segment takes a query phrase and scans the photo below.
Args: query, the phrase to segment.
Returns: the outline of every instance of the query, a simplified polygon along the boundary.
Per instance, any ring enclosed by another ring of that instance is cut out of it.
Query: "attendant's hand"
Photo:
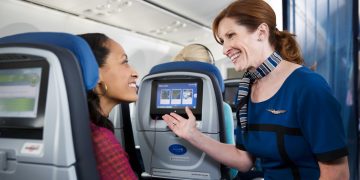
[[[185,107],[185,110],[189,118],[190,119],[186,119],[179,115],[175,113],[170,113],[170,115],[167,114],[162,116],[162,117],[167,124],[170,129],[178,136],[187,140],[189,140],[194,133],[196,130],[197,132],[196,123],[196,118],[188,107]]]

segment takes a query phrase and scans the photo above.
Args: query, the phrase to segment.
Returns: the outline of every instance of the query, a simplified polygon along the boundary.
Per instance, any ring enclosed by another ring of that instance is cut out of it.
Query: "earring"
[[[98,95],[103,95],[104,96],[107,92],[108,88],[106,84],[107,83],[99,82],[98,85],[100,89],[101,93],[96,93],[96,86],[93,90],[93,92]]]
[[[259,41],[262,41],[262,39],[260,38],[256,39]]]

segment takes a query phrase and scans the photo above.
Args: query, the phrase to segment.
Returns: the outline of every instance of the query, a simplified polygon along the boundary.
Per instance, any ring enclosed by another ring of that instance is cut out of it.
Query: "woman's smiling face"
[[[259,34],[257,30],[251,32],[244,26],[237,24],[235,20],[231,18],[225,18],[220,21],[218,29],[218,37],[223,47],[223,54],[227,56],[231,60],[234,65],[236,71],[243,71],[251,69],[254,69],[260,65],[264,60],[262,56],[263,46],[263,42],[259,40]]]
[[[132,102],[136,101],[138,97],[137,94],[136,80],[138,76],[136,71],[128,64],[128,58],[120,44],[112,40],[108,40],[106,44],[110,51],[106,58],[105,63],[100,69],[100,73],[102,81],[107,85],[108,89],[107,93],[104,95],[109,98],[119,102]]]

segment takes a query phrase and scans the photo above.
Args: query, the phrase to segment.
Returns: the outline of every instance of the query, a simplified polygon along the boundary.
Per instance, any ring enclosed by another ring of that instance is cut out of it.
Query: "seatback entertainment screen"
[[[41,71],[42,69],[38,67],[32,68],[26,68],[4,69],[0,69],[0,117],[27,117],[34,118],[37,116],[37,112],[39,100],[39,96],[41,75]]]
[[[152,82],[151,97],[151,105],[150,112],[153,117],[160,116],[167,114],[171,112],[175,112],[182,115],[186,114],[184,110],[186,106],[192,109],[193,113],[197,115],[201,115],[202,101],[202,79],[172,79],[170,80],[155,80]]]
[[[233,110],[235,109],[235,106],[237,102],[238,90],[238,85],[234,85],[236,84],[233,85],[225,86],[224,96],[222,97],[224,97],[224,101],[230,105]]]
[[[28,129],[39,128],[43,128],[47,91],[49,71],[49,65],[47,61],[41,57],[29,55],[26,59],[34,59],[22,61],[18,60],[10,61],[6,61],[6,56],[0,56],[0,107],[0,128],[24,128]]]

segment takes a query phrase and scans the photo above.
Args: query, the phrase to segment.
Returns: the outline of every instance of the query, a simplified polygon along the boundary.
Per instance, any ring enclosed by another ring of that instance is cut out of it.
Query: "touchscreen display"
[[[203,94],[202,87],[203,89],[203,84],[201,79],[168,79],[164,80],[155,80],[152,82],[151,95],[151,103],[150,112],[151,116],[155,119],[159,119],[162,115],[172,113],[170,112],[175,112],[181,115],[186,115],[185,111],[185,107],[189,107],[197,118],[197,120],[201,119],[202,105],[202,98]]]
[[[30,139],[42,139],[45,111],[49,72],[50,69],[49,64],[44,57],[25,54],[0,54],[0,137]]]
[[[35,68],[29,68],[7,69],[1,69],[0,72],[0,117],[27,117],[33,118],[37,117],[37,113],[39,101],[39,97],[41,77],[41,67]]]
[[[187,106],[191,108],[195,109],[197,104],[197,92],[198,84],[195,82],[192,82],[188,83],[159,83],[157,89],[157,94],[156,107],[161,109],[165,109],[167,108],[171,109],[178,108],[183,108]]]
[[[230,105],[232,106],[236,104],[236,102],[238,91],[238,86],[225,86],[224,97],[224,101]]]

